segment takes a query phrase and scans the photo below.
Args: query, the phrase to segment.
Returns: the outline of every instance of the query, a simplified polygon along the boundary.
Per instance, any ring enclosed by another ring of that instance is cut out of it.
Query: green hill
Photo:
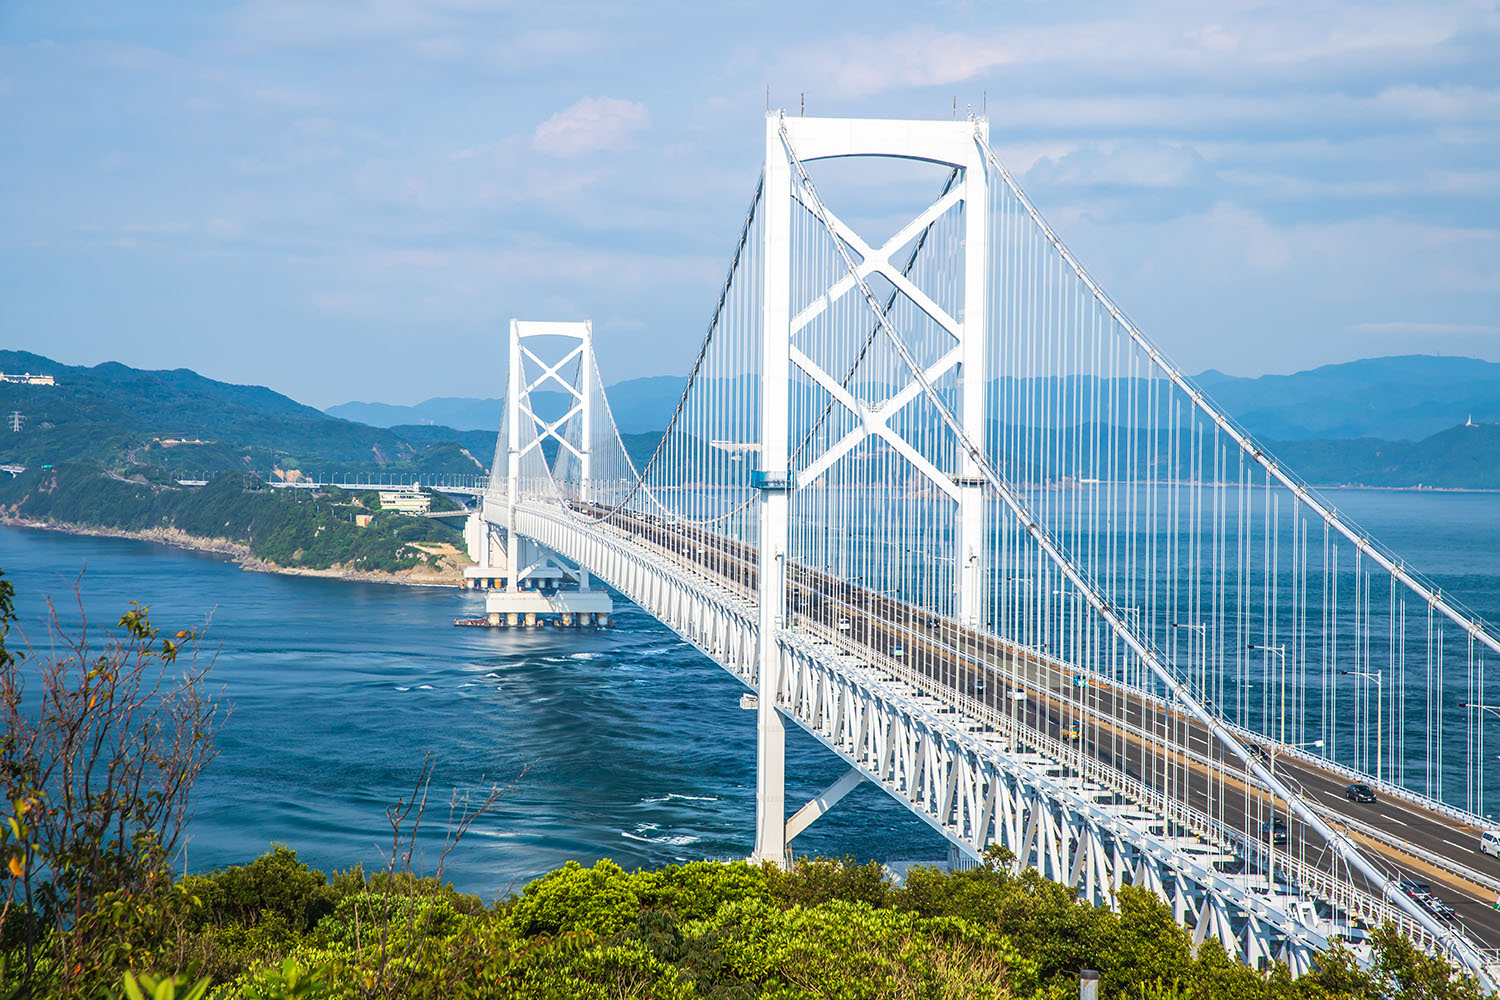
[[[118,469],[147,466],[201,474],[227,470],[253,471],[266,476],[276,469],[328,474],[374,469],[386,472],[477,473],[485,469],[493,450],[493,435],[468,434],[441,427],[384,429],[335,418],[266,388],[219,382],[186,369],[148,371],[112,362],[92,367],[69,366],[26,352],[0,351],[0,371],[46,373],[58,379],[55,387],[0,383],[0,411],[24,415],[22,430],[0,432],[0,464],[37,465],[87,461]]]
[[[128,478],[106,472],[95,463],[66,463],[51,469],[33,468],[16,478],[0,477],[0,510],[32,521],[131,533],[173,530],[200,540],[221,540],[244,546],[255,558],[277,566],[321,570],[340,567],[348,570],[387,573],[410,569],[424,563],[439,569],[439,562],[417,546],[461,546],[458,521],[407,516],[381,509],[374,494],[352,495],[339,490],[270,489],[256,476],[233,473],[220,474],[203,487],[187,487],[139,475]],[[432,496],[436,510],[456,506],[440,495]],[[370,514],[371,521],[362,527],[355,520],[356,514]]]
[[[0,416],[17,410],[25,417],[21,431],[0,430],[0,464],[32,466],[85,462],[128,475],[147,471],[164,478],[204,478],[221,471],[255,472],[265,477],[292,470],[323,477],[362,473],[479,473],[490,464],[496,432],[422,423],[377,427],[335,417],[263,387],[218,382],[186,369],[146,371],[111,362],[90,368],[67,366],[35,354],[0,350],[0,372],[41,372],[57,377],[57,387],[0,384]],[[1500,370],[1500,365],[1473,359],[1415,356],[1361,360],[1290,375],[1243,379],[1206,371],[1196,380],[1287,466],[1314,484],[1500,489]],[[648,417],[666,425],[681,380],[635,379],[609,389],[616,413],[634,414],[632,426],[621,425],[626,452],[643,468],[659,440],[660,427],[643,426]],[[499,405],[485,400],[486,413]],[[1470,415],[1480,424],[1463,426]]]

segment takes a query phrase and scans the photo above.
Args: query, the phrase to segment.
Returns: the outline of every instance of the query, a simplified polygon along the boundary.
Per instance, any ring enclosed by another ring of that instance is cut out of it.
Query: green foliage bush
[[[209,875],[190,875],[183,879],[184,887],[201,901],[191,920],[192,926],[235,926],[251,927],[273,921],[293,935],[304,934],[335,909],[340,897],[324,874],[313,870],[297,859],[296,852],[282,845],[273,845],[273,850],[247,865],[231,867]]]
[[[1098,968],[1105,1000],[1388,1000],[1393,997],[1478,1000],[1478,989],[1388,930],[1376,933],[1375,967],[1362,970],[1347,952],[1325,953],[1312,974],[1293,981],[1283,965],[1262,973],[1238,964],[1211,940],[1195,950],[1161,898],[1126,888],[1115,911],[1092,907],[1028,870],[1019,872],[998,852],[979,868],[953,873],[917,868],[902,888],[890,885],[874,866],[824,859],[801,861],[789,869],[703,862],[630,873],[606,859],[589,868],[572,863],[529,884],[520,895],[488,905],[435,881],[354,869],[325,878],[280,846],[250,864],[183,879],[178,893],[183,943],[171,962],[180,996],[207,973],[215,1000],[329,1000],[350,997],[474,998],[698,998],[752,1000],[978,997],[1059,1000],[1076,996],[1079,968]]]
[[[737,864],[696,863],[629,873],[607,860],[588,868],[572,863],[528,885],[520,895],[486,908],[446,887],[414,880],[382,887],[360,875],[321,880],[280,848],[257,863],[203,877],[197,889],[207,911],[248,913],[209,899],[271,900],[252,919],[275,913],[282,929],[325,904],[329,890],[343,895],[315,925],[292,935],[283,954],[254,960],[221,982],[218,996],[249,996],[287,978],[281,966],[291,956],[298,970],[315,970],[321,996],[380,995],[379,983],[398,977],[403,995],[483,997],[702,997],[707,998],[1076,997],[1078,968],[1101,969],[1102,997],[1244,998],[1248,1000],[1372,1000],[1395,996],[1473,1000],[1478,991],[1389,931],[1379,934],[1376,966],[1361,971],[1343,951],[1323,955],[1317,972],[1294,982],[1282,967],[1262,973],[1235,963],[1212,941],[1194,950],[1162,900],[1144,891],[1123,889],[1117,911],[1092,907],[1031,871],[1017,872],[999,854],[979,868],[953,873],[918,868],[901,888],[892,887],[874,866],[827,860],[802,861],[788,871]],[[384,926],[385,950],[403,955],[400,968],[382,968],[377,941]]]

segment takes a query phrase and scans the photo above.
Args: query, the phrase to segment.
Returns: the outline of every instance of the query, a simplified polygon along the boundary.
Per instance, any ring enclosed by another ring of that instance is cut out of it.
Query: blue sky
[[[357,398],[409,403],[434,395],[496,395],[508,318],[593,318],[606,381],[687,370],[701,337],[759,168],[767,85],[775,105],[826,115],[948,117],[953,104],[987,106],[993,145],[1050,221],[1138,324],[1186,369],[1257,374],[1393,352],[1462,353],[1500,361],[1500,5],[1489,3],[856,3],[492,3],[481,0],[258,0],[232,4],[4,1],[0,23],[0,344],[75,362],[194,368],[214,378],[266,384],[317,406]]]

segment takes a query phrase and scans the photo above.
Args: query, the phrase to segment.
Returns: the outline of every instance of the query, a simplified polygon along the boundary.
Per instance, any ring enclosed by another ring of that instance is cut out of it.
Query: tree
[[[52,655],[26,656],[6,644],[15,615],[9,583],[0,592],[0,710],[5,729],[0,741],[0,777],[4,782],[4,862],[10,876],[0,917],[0,943],[9,954],[8,973],[21,981],[25,994],[37,988],[78,995],[137,959],[150,960],[163,935],[162,922],[179,913],[170,869],[187,817],[188,796],[196,779],[211,758],[220,717],[218,701],[204,692],[208,664],[197,662],[198,634],[186,630],[164,638],[150,620],[147,608],[136,605],[119,619],[118,630],[97,645],[84,619],[74,634],[63,629],[51,608]]]

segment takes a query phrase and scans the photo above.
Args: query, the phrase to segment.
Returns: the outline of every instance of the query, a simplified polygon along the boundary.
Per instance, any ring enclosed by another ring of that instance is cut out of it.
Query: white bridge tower
[[[508,377],[501,439],[492,473],[492,495],[465,531],[471,554],[477,565],[465,571],[472,588],[487,590],[485,624],[503,627],[608,625],[614,608],[609,593],[594,588],[587,568],[567,565],[556,554],[519,534],[516,522],[517,505],[532,485],[522,466],[544,461],[544,443],[569,452],[577,462],[580,474],[579,503],[588,502],[594,370],[591,322],[541,322],[514,320],[510,321]],[[559,387],[567,396],[564,413],[555,419],[542,418],[533,410],[531,393],[544,386]],[[495,566],[495,557],[501,550],[494,539],[498,527],[504,534],[503,566]],[[570,380],[562,374],[576,364],[576,376]]]
[[[952,338],[948,349],[926,375],[930,380],[957,370],[960,424],[971,440],[984,440],[989,218],[990,208],[986,122],[970,120],[948,122],[788,117],[777,111],[767,115],[764,193],[760,462],[755,481],[760,490],[758,758],[756,858],[781,862],[789,839],[864,779],[852,771],[787,822],[784,796],[785,739],[779,701],[783,680],[775,635],[786,627],[787,600],[788,504],[790,493],[808,487],[863,441],[873,438],[914,458],[916,451],[887,421],[923,388],[915,379],[896,387],[882,404],[872,407],[854,400],[838,378],[797,346],[797,335],[842,296],[870,294],[864,279],[878,274]],[[801,163],[847,157],[885,157],[943,164],[955,172],[955,183],[882,245],[873,246],[818,201]],[[913,466],[955,504],[956,616],[966,628],[985,625],[985,481],[973,455],[963,455],[954,475],[920,459]],[[963,215],[963,296],[957,316],[939,307],[892,258],[938,219],[957,210]],[[813,305],[792,316],[793,212],[800,207],[819,215],[835,236],[859,258],[851,276],[834,281]],[[791,387],[794,371],[828,392],[860,425],[820,451],[803,452],[796,469],[789,467]]]

